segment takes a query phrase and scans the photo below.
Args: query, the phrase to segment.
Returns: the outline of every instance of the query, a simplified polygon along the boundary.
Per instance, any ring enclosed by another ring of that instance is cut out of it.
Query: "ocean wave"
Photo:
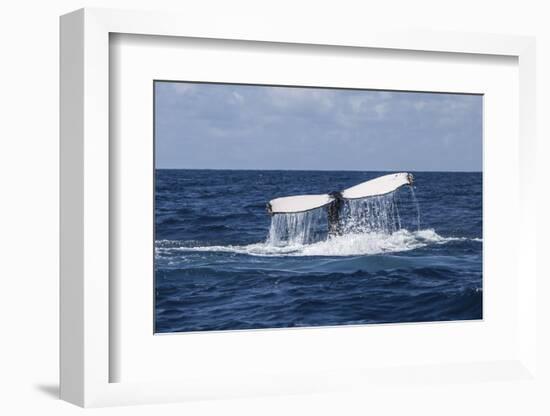
[[[387,253],[394,253],[412,250],[435,244],[444,244],[455,241],[474,241],[483,242],[480,238],[450,237],[442,237],[432,229],[413,231],[402,229],[391,234],[379,233],[371,233],[349,234],[331,237],[325,240],[309,244],[294,244],[279,246],[265,242],[246,245],[219,245],[205,246],[189,244],[194,242],[180,242],[169,240],[161,240],[156,242],[156,255],[167,255],[177,252],[216,252],[242,254],[256,256],[342,256],[373,255]]]

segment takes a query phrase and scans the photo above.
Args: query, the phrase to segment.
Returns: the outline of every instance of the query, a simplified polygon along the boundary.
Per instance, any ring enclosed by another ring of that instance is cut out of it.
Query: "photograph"
[[[161,80],[153,81],[154,94],[154,321],[155,333],[321,327],[359,325],[420,323],[483,319],[483,94],[377,90],[310,86],[263,85]]]

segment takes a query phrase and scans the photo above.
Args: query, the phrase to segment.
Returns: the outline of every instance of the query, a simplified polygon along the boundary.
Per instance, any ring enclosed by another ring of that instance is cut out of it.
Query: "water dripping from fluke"
[[[339,211],[338,235],[365,234],[390,235],[402,229],[402,221],[399,210],[399,200],[397,190],[384,195],[342,201]],[[271,218],[271,224],[266,244],[277,247],[312,244],[333,237],[329,231],[329,222],[327,212],[327,206],[302,212],[279,214],[273,214]],[[416,227],[420,230],[420,214],[419,205],[414,192],[410,186],[413,203],[416,208]]]
[[[420,208],[418,200],[415,193],[414,187],[415,186],[411,185],[409,187],[411,194],[412,199],[416,209],[416,220],[417,230],[420,231]]]
[[[267,245],[276,246],[303,245],[312,243],[321,239],[323,232],[327,228],[326,210],[321,208],[303,212],[284,214],[274,214],[271,218],[271,224],[267,240]]]

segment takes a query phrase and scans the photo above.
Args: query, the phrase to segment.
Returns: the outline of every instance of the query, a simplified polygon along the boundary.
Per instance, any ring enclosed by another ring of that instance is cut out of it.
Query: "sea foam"
[[[268,242],[245,245],[217,245],[209,246],[199,245],[193,246],[188,243],[163,240],[156,243],[156,255],[163,255],[178,252],[220,252],[260,256],[340,256],[373,255],[387,253],[394,253],[412,250],[435,244],[444,244],[455,241],[482,241],[477,238],[472,239],[461,237],[442,237],[432,229],[425,229],[417,231],[402,229],[391,234],[381,233],[361,233],[332,236],[325,240],[307,244],[294,243],[283,246],[273,245]]]

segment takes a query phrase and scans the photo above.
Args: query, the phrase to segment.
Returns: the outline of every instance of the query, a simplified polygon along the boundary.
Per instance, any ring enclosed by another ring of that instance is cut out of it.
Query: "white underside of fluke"
[[[382,176],[359,184],[344,190],[340,193],[343,199],[354,199],[363,198],[386,194],[396,190],[400,187],[412,183],[412,175],[404,172]],[[303,195],[284,197],[274,199],[269,202],[269,209],[272,214],[283,213],[294,213],[307,211],[325,206],[337,199],[329,194],[321,194],[319,195]]]
[[[270,201],[271,213],[289,213],[302,212],[322,207],[334,201],[334,198],[327,194],[322,194],[320,195],[304,195],[285,197],[277,198]]]
[[[410,184],[409,178],[409,174],[405,172],[392,174],[383,176],[367,181],[346,189],[340,193],[344,199],[354,199],[387,194],[395,190],[404,185]]]

